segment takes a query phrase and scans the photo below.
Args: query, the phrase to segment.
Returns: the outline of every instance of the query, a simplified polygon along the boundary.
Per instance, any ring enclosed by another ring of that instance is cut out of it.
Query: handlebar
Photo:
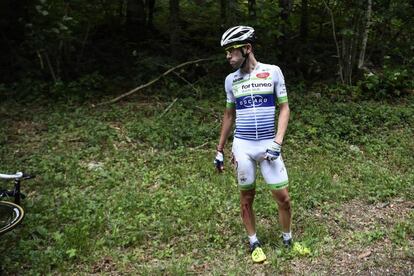
[[[17,180],[24,179],[22,180],[29,179],[36,177],[34,175],[30,175],[22,172],[17,172],[14,174],[0,174],[0,179],[6,179],[4,180],[13,179]]]

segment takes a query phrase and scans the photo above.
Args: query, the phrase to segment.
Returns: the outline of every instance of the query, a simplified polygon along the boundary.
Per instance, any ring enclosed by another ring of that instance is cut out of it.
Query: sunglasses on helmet
[[[247,44],[239,44],[237,45],[233,45],[229,47],[225,48],[225,52],[226,54],[230,54],[234,49],[236,49],[249,45]]]

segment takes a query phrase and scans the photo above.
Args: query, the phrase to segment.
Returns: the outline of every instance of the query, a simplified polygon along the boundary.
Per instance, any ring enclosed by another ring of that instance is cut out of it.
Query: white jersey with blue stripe
[[[225,88],[227,96],[227,108],[236,107],[236,122],[235,137],[246,140],[256,140],[273,139],[275,135],[275,111],[276,103],[280,104],[287,102],[287,93],[283,74],[278,66],[265,64],[259,62],[251,73],[243,73],[240,69],[228,75],[225,81]]]

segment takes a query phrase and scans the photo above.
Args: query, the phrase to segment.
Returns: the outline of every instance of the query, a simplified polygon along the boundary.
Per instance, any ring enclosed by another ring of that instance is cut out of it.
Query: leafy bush
[[[104,77],[97,72],[92,72],[94,73],[84,75],[77,79],[77,80],[65,82],[63,81],[59,81],[54,84],[50,86],[50,92],[57,98],[62,98],[70,99],[83,100],[87,99],[96,94],[96,92],[101,91],[105,85],[105,81]]]
[[[379,135],[406,127],[410,128],[414,126],[414,110],[411,108],[403,108],[386,104],[382,101],[377,102],[364,100],[364,96],[350,96],[351,89],[339,93],[340,88],[334,87],[334,92],[332,93],[330,87],[320,91],[322,95],[331,95],[330,97],[322,96],[315,97],[312,93],[307,95],[299,94],[293,94],[290,98],[292,115],[289,125],[289,135],[297,139],[308,139],[318,141],[345,141],[356,144],[366,144],[373,135]],[[305,100],[299,98],[305,96]]]
[[[412,70],[401,68],[396,68],[396,69],[384,67],[384,70],[381,72],[376,74],[372,73],[366,74],[364,79],[358,82],[358,86],[362,91],[363,95],[377,99],[386,98],[392,98],[400,96],[407,94],[410,90],[414,89],[414,81],[412,77],[414,72]]]

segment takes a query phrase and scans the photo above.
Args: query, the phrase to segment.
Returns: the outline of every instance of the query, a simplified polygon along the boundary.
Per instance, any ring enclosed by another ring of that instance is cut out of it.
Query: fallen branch
[[[175,75],[185,82],[198,94],[200,94],[200,92],[196,87],[183,77],[179,74],[176,72],[174,72]]]
[[[188,148],[190,151],[195,150],[197,150],[204,147],[205,146],[211,143],[211,141],[208,141],[204,143],[195,147],[189,148]],[[213,145],[212,149],[214,147]]]
[[[179,98],[175,98],[173,102],[168,106],[160,116],[159,118],[161,118],[168,112],[178,99]]]
[[[200,59],[192,61],[189,61],[181,64],[168,70],[161,75],[147,83],[133,89],[109,101],[97,104],[97,106],[109,104],[114,103],[125,97],[130,95],[146,87],[147,87],[156,82],[173,71],[180,68],[190,64],[207,61],[213,60],[213,58],[209,58],[207,59]]]

